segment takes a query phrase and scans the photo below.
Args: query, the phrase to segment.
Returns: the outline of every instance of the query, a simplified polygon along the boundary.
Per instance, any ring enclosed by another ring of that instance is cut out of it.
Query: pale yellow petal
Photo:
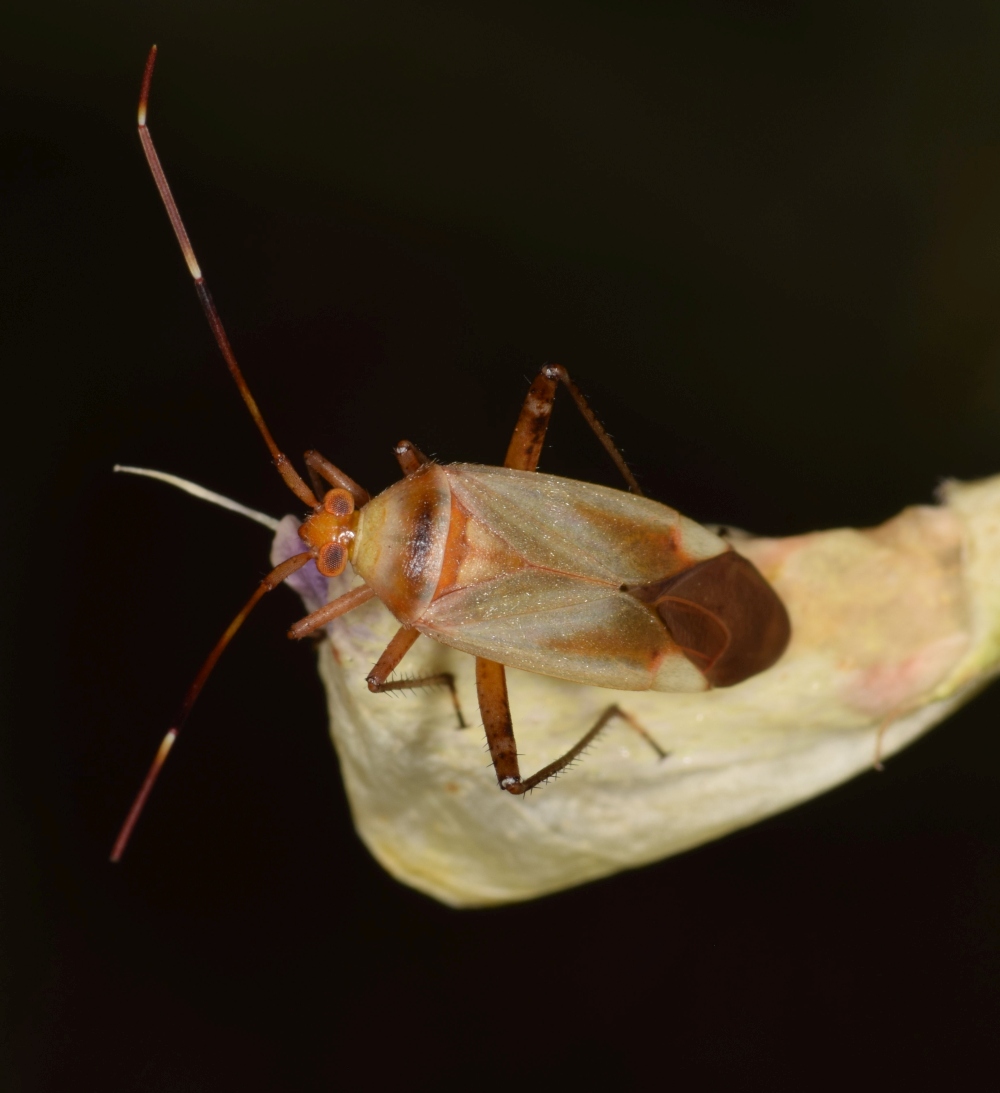
[[[530,773],[557,757],[614,701],[636,716],[669,755],[664,761],[625,723],[614,721],[579,764],[522,800],[500,792],[490,767],[476,708],[473,658],[421,637],[404,663],[405,675],[452,671],[471,728],[459,732],[447,691],[419,691],[395,696],[370,694],[363,680],[398,625],[377,601],[339,620],[320,652],[320,669],[329,697],[331,725],[358,831],[377,859],[398,879],[452,906],[484,906],[536,897],[680,852],[803,801],[872,766],[879,729],[884,728],[883,755],[889,756],[948,715],[995,675],[1000,657],[1000,479],[946,486],[941,507],[912,507],[875,530],[840,529],[781,540],[747,538],[736,544],[773,582],[791,612],[794,640],[776,667],[734,688],[699,694],[609,691],[510,670],[510,695],[523,773]],[[340,591],[352,582],[342,577],[331,590]]]

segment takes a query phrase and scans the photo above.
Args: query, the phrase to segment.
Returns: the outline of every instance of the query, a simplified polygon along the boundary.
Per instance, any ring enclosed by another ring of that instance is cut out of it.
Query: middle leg
[[[388,681],[388,677],[397,667],[419,636],[419,631],[413,627],[403,626],[397,632],[365,680],[371,693],[379,693],[422,687],[444,686],[449,689],[460,729],[468,727],[461,710],[453,673],[448,672],[401,680]]]

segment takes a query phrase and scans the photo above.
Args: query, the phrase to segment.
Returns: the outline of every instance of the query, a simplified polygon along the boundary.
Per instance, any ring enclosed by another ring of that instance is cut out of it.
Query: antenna
[[[237,362],[224,327],[206,284],[178,207],[164,172],[146,121],[149,93],[158,47],[153,44],[147,59],[143,77],[138,110],[138,132],[147,161],[195,286],[196,292],[217,344],[253,420],[262,436],[277,469],[288,486],[300,501],[314,509],[318,507],[318,501],[310,488],[294,468],[286,455],[279,450],[267,426]]]
[[[118,862],[123,854],[139,816],[164,764],[204,685],[226,647],[263,595],[272,590],[312,559],[312,553],[308,551],[295,555],[283,562],[266,575],[250,598],[220,638],[206,659],[188,690],[174,724],[170,727],[161,742],[155,758],[118,834],[110,858],[111,862]]]
[[[151,49],[145,65],[138,110],[138,130],[146,158],[192,278],[201,305],[226,364],[282,478],[299,500],[314,510],[321,508],[313,492],[278,448],[259,410],[236,360],[222,322],[207,287],[177,205],[169,186],[146,122],[149,92],[157,51],[155,44]],[[312,559],[312,551],[306,551],[287,559],[268,573],[212,649],[188,690],[176,719],[163,738],[153,762],[120,830],[111,853],[111,862],[119,862],[156,780],[203,687],[225,649],[263,595],[275,588]]]

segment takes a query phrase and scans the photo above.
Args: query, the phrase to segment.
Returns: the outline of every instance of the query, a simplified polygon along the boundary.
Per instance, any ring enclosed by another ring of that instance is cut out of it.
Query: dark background
[[[134,109],[146,49],[161,44],[150,124],[238,354],[278,441],[292,454],[314,445],[375,491],[397,477],[390,446],[404,434],[445,460],[499,461],[528,379],[545,359],[570,367],[651,493],[693,516],[777,534],[876,522],[931,495],[937,480],[999,471],[1000,8],[984,2],[634,3],[66,3],[5,4],[0,37],[4,586],[0,908],[4,1090],[178,1091],[540,1087],[817,1089],[954,1083],[996,1057],[1000,962],[999,693],[990,691],[887,766],[801,808],[675,860],[520,907],[455,913],[395,884],[368,857],[350,827],[311,651],[282,637],[299,605],[281,590],[260,608],[214,676],[123,866],[105,863],[113,835],[154,748],[206,650],[267,567],[267,533],[155,483],[111,476],[115,461],[175,471],[276,515],[297,507],[274,474],[210,340],[134,135]],[[615,483],[595,443],[565,405],[559,406],[544,469]]]

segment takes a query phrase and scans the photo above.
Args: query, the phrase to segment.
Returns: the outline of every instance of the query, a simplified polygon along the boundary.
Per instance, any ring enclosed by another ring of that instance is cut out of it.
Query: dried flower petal
[[[320,651],[320,672],[327,689],[333,734],[358,832],[380,863],[398,879],[452,906],[480,906],[529,899],[684,851],[807,799],[871,767],[881,729],[883,756],[896,752],[952,712],[995,675],[1000,657],[1000,478],[944,487],[941,506],[912,507],[875,530],[839,529],[784,539],[740,538],[734,545],[757,564],[781,594],[793,619],[793,641],[776,667],[734,688],[695,695],[608,691],[510,670],[510,697],[524,770],[532,771],[555,758],[614,701],[636,716],[669,755],[664,761],[624,723],[612,723],[583,760],[557,781],[520,800],[498,791],[478,723],[473,659],[421,636],[403,664],[408,675],[453,671],[471,729],[458,731],[447,691],[421,690],[395,697],[370,694],[364,678],[399,625],[377,600],[335,621]],[[272,556],[275,563],[301,548],[286,517]],[[299,575],[307,608],[316,607],[320,577]],[[326,600],[350,588],[357,579],[348,574],[329,582]]]

